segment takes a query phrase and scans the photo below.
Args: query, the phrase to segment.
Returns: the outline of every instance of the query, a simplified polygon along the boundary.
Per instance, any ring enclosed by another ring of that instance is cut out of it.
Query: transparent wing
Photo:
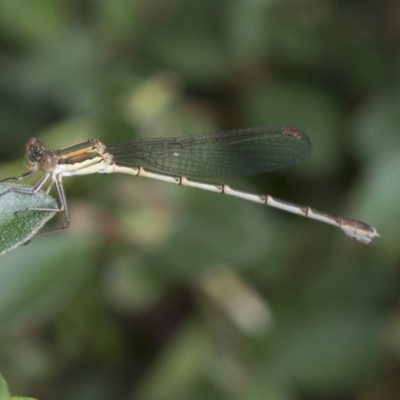
[[[307,158],[311,154],[312,148],[311,142],[307,135],[299,129],[291,127],[268,128],[264,127],[259,127],[204,134],[180,138],[168,138],[141,140],[129,143],[114,145],[107,145],[107,150],[113,155],[115,163],[136,164],[140,161],[163,172],[194,177],[221,177],[250,175],[263,173],[290,166]]]

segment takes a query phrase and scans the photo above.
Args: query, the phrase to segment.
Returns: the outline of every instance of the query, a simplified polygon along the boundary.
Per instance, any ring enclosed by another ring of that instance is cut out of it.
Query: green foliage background
[[[210,399],[281,400],[376,400],[399,399],[400,316],[399,312],[400,164],[400,10],[398,1],[322,0],[117,0],[1,0],[0,9],[0,178],[22,174],[24,143],[32,136],[39,137],[48,148],[60,148],[94,137],[107,143],[154,137],[180,136],[235,127],[295,125],[307,132],[315,145],[312,158],[300,166],[257,177],[226,182],[232,185],[363,220],[374,225],[383,236],[369,247],[350,239],[330,226],[236,199],[128,176],[83,176],[64,179],[73,224],[68,231],[40,237],[0,259],[0,369],[13,394],[46,400],[135,399],[147,400]]]

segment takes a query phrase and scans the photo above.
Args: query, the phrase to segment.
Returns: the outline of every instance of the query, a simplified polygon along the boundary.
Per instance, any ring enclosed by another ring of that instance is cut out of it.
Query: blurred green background
[[[94,175],[64,179],[73,224],[68,231],[42,236],[0,259],[0,369],[13,394],[56,400],[201,400],[383,400],[400,398],[400,184],[400,3],[396,0],[375,1],[347,0],[191,0],[0,0],[0,178],[22,174],[25,142],[32,136],[40,138],[48,148],[62,148],[93,137],[108,143],[142,138],[180,136],[239,127],[293,125],[305,130],[313,141],[314,155],[302,165],[264,175],[226,181],[234,186],[312,206],[327,212],[356,218],[375,225],[382,237],[369,246],[354,241],[333,227],[237,199],[155,181],[124,176]]]

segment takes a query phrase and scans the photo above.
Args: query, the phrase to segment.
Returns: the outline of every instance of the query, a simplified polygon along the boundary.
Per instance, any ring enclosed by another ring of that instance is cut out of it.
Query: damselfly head
[[[26,154],[26,163],[25,165],[28,170],[33,171],[38,170],[38,163],[42,157],[45,150],[42,144],[38,139],[34,138],[30,138],[27,142],[25,146]]]
[[[46,151],[43,145],[37,138],[32,138],[27,141],[25,148],[26,150],[26,163],[25,165],[28,170],[31,171],[41,170],[45,172],[51,172],[56,167],[57,163],[57,158],[53,156],[51,152]]]

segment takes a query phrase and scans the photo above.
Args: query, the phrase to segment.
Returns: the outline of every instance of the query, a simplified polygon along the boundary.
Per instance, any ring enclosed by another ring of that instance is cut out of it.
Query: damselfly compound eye
[[[26,142],[25,149],[26,153],[29,153],[34,143],[35,143],[39,140],[36,138],[31,138]]]

